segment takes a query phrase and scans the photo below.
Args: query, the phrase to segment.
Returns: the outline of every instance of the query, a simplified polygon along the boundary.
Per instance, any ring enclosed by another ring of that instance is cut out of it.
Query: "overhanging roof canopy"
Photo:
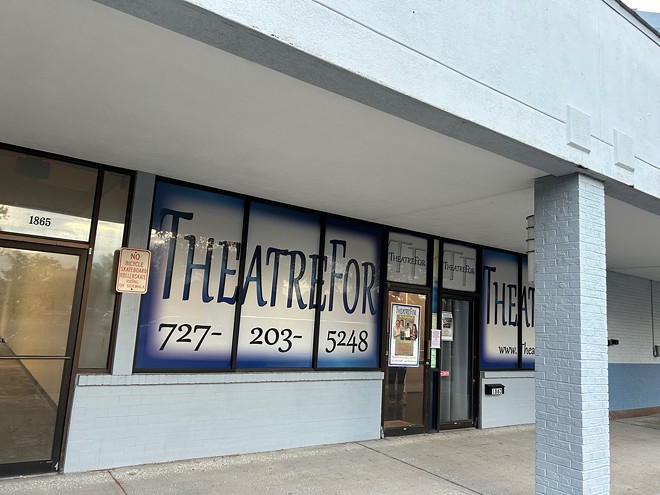
[[[533,212],[533,180],[544,172],[412,123],[144,21],[93,2],[42,2],[8,2],[0,5],[0,141],[167,176],[278,201],[428,233],[516,251],[525,252],[525,217]],[[660,217],[615,200],[607,200],[608,266],[619,271],[660,280],[660,263],[655,255],[660,242]]]

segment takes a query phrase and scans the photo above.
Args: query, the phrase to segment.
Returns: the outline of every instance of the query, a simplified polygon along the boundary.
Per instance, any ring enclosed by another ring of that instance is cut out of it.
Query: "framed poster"
[[[396,366],[419,367],[419,333],[421,310],[421,306],[393,303],[391,303],[391,310],[388,364],[391,366]]]

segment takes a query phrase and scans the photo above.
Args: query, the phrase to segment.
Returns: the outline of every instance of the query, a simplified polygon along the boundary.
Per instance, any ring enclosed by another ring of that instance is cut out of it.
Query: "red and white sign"
[[[119,259],[116,287],[116,292],[123,292],[143,294],[147,292],[151,254],[149,250],[125,248],[121,248]]]

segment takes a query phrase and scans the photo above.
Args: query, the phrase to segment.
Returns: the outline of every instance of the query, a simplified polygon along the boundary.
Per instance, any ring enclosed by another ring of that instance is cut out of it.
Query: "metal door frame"
[[[440,415],[440,406],[442,382],[438,372],[437,388],[436,392],[437,402],[434,406],[435,414],[434,423],[438,431],[445,430],[474,427],[477,423],[479,383],[478,376],[477,334],[476,327],[478,316],[477,311],[477,307],[479,300],[476,296],[466,294],[447,293],[443,294],[439,294],[439,303],[438,307],[439,315],[442,311],[442,300],[447,299],[465,301],[470,304],[469,334],[469,359],[471,375],[471,393],[470,408],[472,415],[472,419],[468,420],[441,422],[439,417]],[[442,352],[438,361],[439,370],[441,370],[442,364],[441,360]]]
[[[72,389],[72,377],[74,354],[82,308],[83,291],[88,259],[88,247],[73,247],[69,245],[57,245],[33,242],[13,240],[0,237],[0,247],[14,249],[77,256],[79,260],[76,277],[65,353],[63,357],[39,356],[27,356],[32,359],[64,360],[64,362],[60,387],[60,395],[57,409],[52,451],[50,460],[39,460],[4,464],[0,464],[0,476],[10,476],[22,474],[30,474],[57,471],[62,454],[66,417],[69,401],[69,396]],[[20,359],[20,357],[13,357],[8,359]]]
[[[401,292],[426,296],[424,314],[425,322],[424,333],[425,337],[424,342],[420,341],[420,346],[423,345],[425,360],[419,364],[424,367],[423,376],[422,424],[405,427],[391,428],[385,429],[384,425],[386,401],[385,394],[387,384],[384,378],[381,396],[381,425],[384,436],[398,436],[412,434],[427,433],[429,429],[429,397],[431,393],[430,386],[430,334],[432,310],[432,291],[429,287],[392,282],[388,282],[385,287],[384,302],[389,301],[389,292]],[[381,356],[384,372],[386,367],[389,367],[386,353],[389,347],[389,305],[385,310],[382,321],[382,351]]]

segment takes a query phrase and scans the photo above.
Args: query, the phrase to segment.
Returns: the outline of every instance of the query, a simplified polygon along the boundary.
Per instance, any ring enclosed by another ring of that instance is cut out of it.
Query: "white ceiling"
[[[521,252],[525,251],[525,217],[533,212],[533,180],[544,174],[537,170],[442,135],[92,2],[61,2],[41,1],[0,3],[0,141],[127,168],[146,171],[296,205]],[[660,269],[655,247],[660,246],[660,218],[615,200],[608,200],[608,264],[620,271],[660,280]]]

